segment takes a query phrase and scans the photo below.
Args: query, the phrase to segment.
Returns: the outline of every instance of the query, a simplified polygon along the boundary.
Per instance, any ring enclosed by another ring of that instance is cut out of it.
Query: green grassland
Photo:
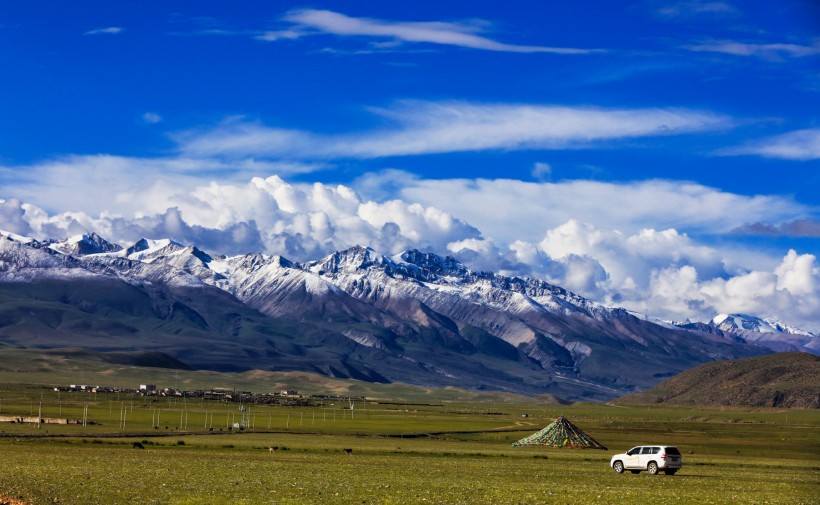
[[[246,430],[227,429],[242,416],[239,405],[195,399],[141,397],[114,393],[57,392],[43,386],[9,383],[7,374],[0,374],[0,415],[82,418],[85,408],[92,425],[71,425],[0,423],[0,492],[32,503],[91,504],[150,503],[164,504],[353,503],[645,503],[657,498],[667,503],[817,503],[820,496],[820,412],[813,410],[714,408],[603,404],[552,405],[521,397],[514,403],[506,396],[459,399],[454,391],[424,393],[424,401],[409,401],[405,389],[398,390],[398,402],[385,397],[355,402],[352,412],[348,400],[327,400],[312,407],[245,406]],[[618,475],[608,467],[610,455],[647,442],[678,445],[684,455],[684,468],[676,476]],[[611,451],[556,449],[536,447],[512,448],[509,444],[543,427],[559,415],[566,415]],[[138,440],[145,450],[131,447]]]
[[[80,420],[87,408],[88,425],[0,423],[0,493],[32,503],[93,504],[146,503],[170,504],[349,503],[598,503],[644,502],[661,497],[665,503],[817,503],[820,496],[820,414],[817,410],[617,404],[560,404],[552,397],[534,399],[499,393],[431,389],[395,384],[370,384],[301,373],[252,372],[234,373],[158,369],[110,364],[91,354],[5,349],[0,354],[0,416],[37,416]],[[344,398],[316,401],[311,407],[244,405],[246,430],[228,429],[243,413],[236,404],[189,398],[155,398],[123,393],[56,392],[53,386],[73,383],[130,386],[146,383],[190,389],[224,387],[261,392],[295,389],[304,392],[368,397],[353,404]],[[618,475],[608,467],[610,455],[647,442],[678,445],[684,455],[684,469],[675,476]],[[553,449],[537,447],[513,448],[509,444],[545,426],[559,415],[566,415],[611,451]],[[144,444],[144,451],[131,446],[136,440]]]

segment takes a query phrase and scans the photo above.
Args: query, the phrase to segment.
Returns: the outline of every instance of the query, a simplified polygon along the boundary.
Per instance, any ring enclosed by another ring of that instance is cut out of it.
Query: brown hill
[[[753,406],[800,408],[820,408],[820,357],[805,353],[789,352],[766,356],[726,361],[711,362],[685,371],[648,391],[622,397],[621,401],[633,403],[652,403]]]

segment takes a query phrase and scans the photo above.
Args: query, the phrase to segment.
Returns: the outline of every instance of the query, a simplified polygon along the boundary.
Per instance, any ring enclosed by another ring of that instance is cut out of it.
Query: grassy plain
[[[239,405],[188,399],[153,399],[121,394],[59,393],[41,386],[0,385],[0,415],[37,415],[80,419],[87,406],[90,425],[0,424],[0,492],[34,503],[91,504],[150,503],[162,504],[359,503],[644,503],[659,497],[665,503],[817,503],[820,498],[820,412],[808,410],[740,409],[697,409],[689,407],[582,404],[560,406],[508,401],[460,402],[449,400],[417,402],[358,402],[351,413],[348,401],[331,400],[317,407],[246,406],[247,430],[227,430],[229,423],[240,421]],[[618,475],[608,467],[610,455],[644,443],[678,444],[684,455],[684,469],[675,476]],[[513,448],[509,444],[545,426],[558,415],[566,415],[611,451],[552,449],[535,447]],[[144,451],[131,447],[134,441],[143,442]]]
[[[224,374],[118,366],[84,358],[5,348],[0,355],[0,415],[82,419],[86,407],[91,425],[0,424],[0,492],[32,503],[95,504],[146,503],[179,504],[335,503],[602,503],[645,502],[660,496],[668,503],[818,503],[820,474],[820,411],[587,404],[557,405],[548,398],[539,400],[508,395],[341,381],[306,374],[263,372]],[[59,393],[39,384],[64,385],[72,383],[137,386],[140,382],[180,388],[232,387],[260,392],[286,389],[368,397],[372,401],[355,403],[352,413],[347,400],[328,400],[314,407],[245,406],[247,430],[229,430],[227,426],[242,419],[238,405],[189,399],[139,397],[125,394]],[[673,443],[683,450],[685,466],[676,476],[618,475],[607,466],[611,454],[645,443]],[[608,448],[610,452],[510,447],[511,443],[543,427],[559,415],[566,415]],[[134,441],[144,442],[145,450],[133,449]],[[280,447],[274,454],[266,449],[271,445]],[[341,449],[354,449],[348,457]]]

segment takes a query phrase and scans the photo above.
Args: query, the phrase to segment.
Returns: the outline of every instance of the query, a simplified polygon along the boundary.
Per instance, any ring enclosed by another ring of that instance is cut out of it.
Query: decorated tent
[[[552,447],[571,448],[586,448],[608,450],[606,448],[584,432],[569,420],[561,416],[553,422],[543,429],[512,444],[513,447],[536,445],[540,445]]]

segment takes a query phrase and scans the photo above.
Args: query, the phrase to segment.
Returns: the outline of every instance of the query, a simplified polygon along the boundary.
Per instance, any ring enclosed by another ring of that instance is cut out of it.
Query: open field
[[[0,424],[1,492],[35,503],[91,504],[146,503],[178,504],[335,503],[584,503],[647,502],[652,495],[668,503],[816,503],[820,497],[820,412],[807,410],[725,409],[587,404],[564,406],[481,402],[358,402],[351,413],[348,401],[328,401],[317,407],[244,406],[248,430],[228,430],[229,423],[240,421],[239,405],[188,399],[153,399],[127,395],[55,392],[39,386],[0,385],[0,415],[36,416],[42,406],[42,416],[80,418],[87,406],[90,425]],[[684,469],[675,476],[618,475],[607,466],[611,454],[645,443],[677,444],[684,455]],[[542,427],[559,415],[566,415],[611,451],[509,447],[510,443]],[[143,442],[144,450],[132,448],[134,441]]]

